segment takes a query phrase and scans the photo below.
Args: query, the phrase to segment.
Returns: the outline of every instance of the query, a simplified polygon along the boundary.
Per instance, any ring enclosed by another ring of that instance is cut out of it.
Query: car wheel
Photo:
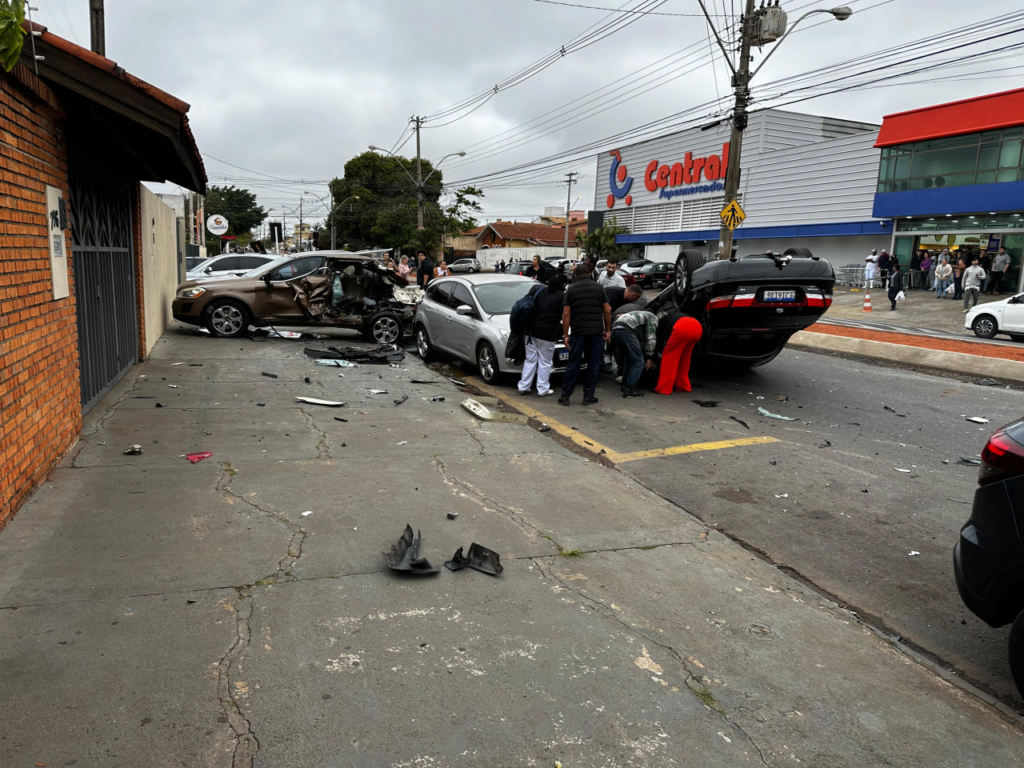
[[[976,336],[987,339],[993,338],[996,334],[998,329],[995,318],[991,315],[983,314],[976,318],[972,325],[972,329]]]
[[[1010,334],[1010,338],[1014,341],[1020,343],[1024,343],[1024,335],[1020,334]]]
[[[366,326],[365,336],[367,340],[381,344],[397,344],[401,342],[403,334],[402,324],[400,319],[394,312],[377,312],[371,317]]]
[[[1009,657],[1011,672],[1019,692],[1024,696],[1024,612],[1021,612],[1014,621],[1010,635],[1009,646]]]
[[[685,249],[680,252],[676,262],[674,277],[674,290],[677,303],[682,304],[688,295],[693,272],[704,264],[704,256],[702,252],[696,249]]]
[[[783,256],[792,256],[808,258],[813,258],[812,252],[808,248],[802,247],[792,247],[787,249],[783,252]]]
[[[482,342],[477,349],[477,366],[481,377],[486,383],[491,384],[497,383],[500,376],[500,371],[498,365],[498,359],[494,349],[488,342]]]
[[[434,357],[434,350],[431,346],[428,333],[425,327],[421,324],[416,327],[416,343],[417,351],[421,359],[426,362]]]
[[[239,302],[227,300],[210,303],[204,313],[204,325],[212,336],[223,338],[233,338],[241,336],[247,331],[251,321],[251,313],[245,305]]]

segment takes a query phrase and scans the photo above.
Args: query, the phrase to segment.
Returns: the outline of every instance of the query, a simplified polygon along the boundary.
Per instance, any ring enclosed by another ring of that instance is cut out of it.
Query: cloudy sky
[[[212,183],[230,182],[256,190],[266,208],[296,207],[304,191],[324,195],[326,179],[342,175],[344,163],[371,144],[394,148],[412,114],[435,116],[423,129],[423,155],[434,160],[463,149],[469,154],[444,162],[446,183],[521,165],[704,105],[686,116],[694,121],[717,113],[713,102],[728,89],[727,67],[712,46],[697,0],[564,0],[574,6],[652,10],[657,13],[616,13],[535,0],[181,0],[106,0],[106,54],[127,70],[191,103],[190,119]],[[861,57],[855,69],[870,69],[875,54],[1019,9],[1015,0],[846,0],[855,14],[841,23],[823,14],[806,19],[753,82],[765,104],[792,99],[772,81]],[[1024,31],[996,37],[1024,26],[1023,18],[991,30],[909,46],[897,59],[929,64],[960,61],[960,65],[805,101],[788,109],[873,122],[892,112],[1021,86],[1024,72]],[[594,162],[598,149],[618,146],[612,139],[567,164],[484,184],[486,217],[528,220],[550,205],[565,205],[566,189],[558,180],[568,169],[581,172],[578,208],[593,207]],[[35,0],[37,20],[62,36],[89,47],[88,0]],[[444,117],[444,110],[482,93],[564,47],[571,51],[524,81]],[[741,0],[705,0],[723,26],[732,22]],[[819,5],[804,0],[784,0],[791,20]],[[835,72],[801,83],[842,87]],[[307,195],[306,209],[323,216],[323,206]],[[399,151],[415,155],[411,140]]]

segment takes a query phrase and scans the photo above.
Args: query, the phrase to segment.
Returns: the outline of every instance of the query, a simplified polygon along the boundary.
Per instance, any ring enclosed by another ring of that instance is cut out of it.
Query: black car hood
[[[706,263],[692,273],[691,284],[693,289],[724,282],[757,282],[772,281],[787,282],[797,280],[835,280],[834,271],[830,263],[824,259],[792,258],[786,264],[781,256],[778,262],[770,257],[744,257],[735,261],[729,260],[718,260]]]

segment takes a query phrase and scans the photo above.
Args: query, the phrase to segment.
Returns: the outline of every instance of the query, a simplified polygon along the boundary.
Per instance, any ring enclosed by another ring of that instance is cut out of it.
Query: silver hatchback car
[[[494,384],[505,374],[520,374],[523,366],[514,364],[503,354],[510,334],[509,323],[512,306],[538,283],[532,279],[517,275],[487,273],[438,279],[430,282],[424,298],[418,305],[414,320],[416,343],[420,357],[427,361],[435,351],[445,352],[461,360],[475,363],[483,380]],[[568,351],[560,341],[555,350],[553,373],[564,372],[568,358]]]
[[[463,258],[449,264],[449,272],[453,274],[458,273],[465,273],[472,274],[481,272],[482,267],[479,261],[474,258]]]

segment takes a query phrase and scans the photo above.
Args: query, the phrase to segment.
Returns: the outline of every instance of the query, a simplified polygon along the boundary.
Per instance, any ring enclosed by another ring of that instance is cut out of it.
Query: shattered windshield
[[[484,312],[490,315],[505,314],[510,314],[513,305],[533,287],[537,285],[534,281],[520,280],[483,284],[474,286],[474,292]]]

